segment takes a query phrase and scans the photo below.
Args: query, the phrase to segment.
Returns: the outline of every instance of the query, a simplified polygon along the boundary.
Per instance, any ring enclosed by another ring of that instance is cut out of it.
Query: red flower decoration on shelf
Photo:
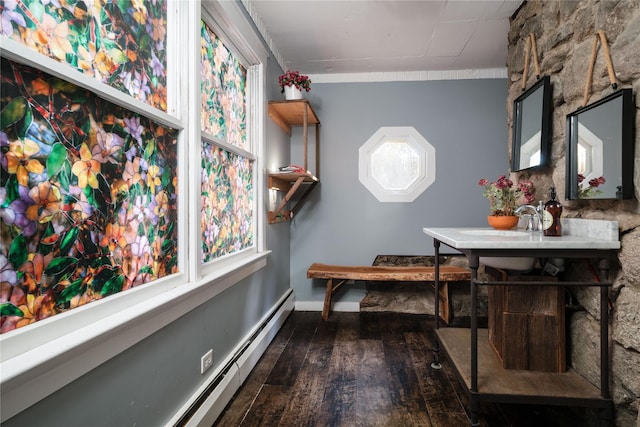
[[[281,92],[284,93],[284,88],[287,86],[294,86],[300,90],[308,92],[310,91],[310,87],[311,81],[309,77],[305,75],[301,75],[298,71],[292,71],[288,70],[285,74],[279,76],[279,84],[281,88]]]

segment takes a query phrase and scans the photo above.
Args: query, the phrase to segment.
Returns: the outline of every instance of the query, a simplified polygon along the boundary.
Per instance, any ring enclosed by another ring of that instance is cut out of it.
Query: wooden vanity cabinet
[[[488,275],[497,281],[505,282],[504,286],[500,285],[488,287],[488,325],[489,343],[501,361],[503,368],[548,372],[566,372],[565,300],[565,292],[562,286],[509,286],[508,283],[527,281],[545,281],[557,284],[557,278],[549,277],[517,275],[509,276],[503,271],[486,269]]]

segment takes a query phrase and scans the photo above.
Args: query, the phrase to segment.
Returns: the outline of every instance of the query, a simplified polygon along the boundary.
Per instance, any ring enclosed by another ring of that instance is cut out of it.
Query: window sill
[[[113,314],[101,318],[40,345],[7,357],[0,362],[2,412],[1,423],[10,418],[122,352],[254,273],[266,266],[266,258],[270,251],[264,251],[225,266],[196,282],[180,284],[122,310],[109,311]],[[3,348],[3,353],[19,340],[34,341],[29,335],[30,330],[26,330],[19,336],[0,336],[0,344]],[[48,327],[55,326],[55,319],[50,320]],[[41,336],[41,331],[32,331]]]

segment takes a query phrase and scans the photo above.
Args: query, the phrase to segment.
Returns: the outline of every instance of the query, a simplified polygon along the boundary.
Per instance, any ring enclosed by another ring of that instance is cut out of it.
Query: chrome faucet
[[[520,206],[516,209],[514,213],[519,216],[526,211],[531,211],[535,216],[537,222],[534,222],[534,216],[530,214],[528,215],[528,219],[526,227],[526,231],[542,231],[542,221],[541,212],[533,205],[526,204]]]

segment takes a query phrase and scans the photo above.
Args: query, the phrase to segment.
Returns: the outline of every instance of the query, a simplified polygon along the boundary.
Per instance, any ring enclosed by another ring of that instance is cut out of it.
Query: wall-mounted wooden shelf
[[[269,223],[273,223],[282,222],[290,220],[295,216],[302,206],[307,197],[319,181],[315,176],[309,174],[297,173],[274,173],[269,175],[269,189],[285,192],[279,204],[274,210],[269,212]],[[285,210],[286,204],[299,192],[300,196],[291,210]]]
[[[303,159],[303,168],[306,173],[269,173],[269,189],[275,190],[284,193],[275,209],[269,212],[269,223],[283,222],[291,220],[301,208],[308,195],[319,182],[317,175],[319,168],[319,127],[320,123],[308,100],[273,101],[269,101],[269,117],[291,137],[291,127],[296,126],[302,126],[304,150]],[[315,125],[315,176],[308,168],[308,125]],[[292,209],[286,210],[287,205],[294,198],[296,203]]]
[[[316,125],[320,123],[308,100],[303,100],[277,101],[269,101],[269,117],[289,135],[291,135],[291,126],[305,126],[305,112],[306,116],[307,125],[312,124]]]

